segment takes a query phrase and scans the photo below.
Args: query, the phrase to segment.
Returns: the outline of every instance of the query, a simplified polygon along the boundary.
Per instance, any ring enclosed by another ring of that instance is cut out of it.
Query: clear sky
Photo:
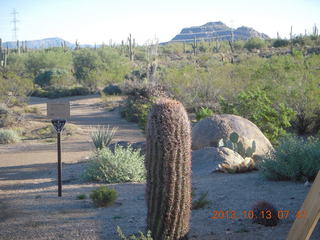
[[[13,28],[11,11],[15,8],[18,13],[18,40],[31,40],[52,37],[59,37],[72,42],[78,39],[80,44],[89,43],[109,43],[110,39],[118,43],[126,39],[130,32],[139,44],[143,44],[148,40],[157,37],[160,42],[169,41],[185,27],[201,25],[211,21],[221,21],[232,27],[249,26],[274,38],[279,31],[281,37],[287,37],[290,31],[290,27],[292,24],[294,34],[304,33],[305,29],[310,33],[315,23],[320,29],[320,0],[200,0],[164,0],[158,1],[146,0],[27,0],[0,0],[0,37],[5,41],[13,40],[12,28]]]

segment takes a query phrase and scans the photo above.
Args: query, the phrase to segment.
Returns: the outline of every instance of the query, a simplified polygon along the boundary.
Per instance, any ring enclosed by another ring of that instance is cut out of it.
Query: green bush
[[[95,190],[94,189],[90,195],[90,197],[96,207],[106,207],[112,205],[115,201],[117,197],[117,193],[116,190],[112,189],[110,189],[106,186],[101,186]]]
[[[107,127],[103,126],[98,126],[94,129],[91,131],[90,136],[93,143],[96,149],[101,149],[108,146],[111,142],[112,141],[117,130],[118,129],[114,127],[112,128],[111,129],[109,125]]]
[[[126,148],[116,145],[113,151],[108,148],[103,148],[100,150],[98,150],[90,161],[89,164],[84,173],[84,177],[88,180],[99,181],[109,183],[138,182],[141,182],[145,180],[145,174],[144,157],[140,155],[140,150],[134,150],[130,145]]]
[[[34,80],[35,84],[37,84],[41,87],[47,87],[51,86],[60,87],[70,86],[75,83],[70,71],[64,69],[60,69],[55,68],[51,69],[41,69],[39,74],[36,76]]]
[[[20,141],[20,137],[18,135],[16,131],[9,129],[0,129],[0,144],[6,144],[15,143],[19,141]]]
[[[212,116],[215,113],[212,110],[206,107],[201,107],[196,113],[196,120],[199,121],[202,119],[204,119],[204,118]]]
[[[244,49],[245,48],[251,51],[251,50],[256,49],[260,49],[266,46],[266,42],[262,39],[258,38],[253,38],[249,39],[244,45]]]
[[[151,238],[151,233],[149,230],[145,236],[142,232],[139,232],[139,234],[140,236],[131,235],[130,237],[126,237],[119,226],[117,226],[117,231],[119,239],[120,240],[153,240],[152,236]]]
[[[103,93],[107,94],[108,95],[118,95],[122,93],[122,92],[119,86],[111,84],[110,84],[103,89]]]
[[[320,141],[312,139],[305,139],[297,137],[286,137],[281,140],[279,146],[276,147],[274,152],[268,157],[263,160],[258,166],[261,172],[267,179],[274,180],[281,180],[304,181],[308,180],[313,181],[317,174],[320,169]]]
[[[275,48],[281,47],[285,47],[289,45],[289,41],[285,39],[278,39],[273,42],[273,47],[277,47]]]
[[[47,98],[56,98],[74,96],[79,96],[88,95],[92,93],[88,88],[76,86],[77,87],[65,88],[55,87],[51,87],[43,89],[39,88],[34,90],[31,95],[31,96]]]
[[[286,134],[286,128],[290,127],[291,125],[290,121],[295,117],[295,112],[290,108],[280,103],[276,104],[270,99],[265,91],[258,89],[257,90],[251,91],[241,92],[232,102],[228,102],[222,98],[220,100],[220,104],[222,113],[226,113],[238,115],[250,120],[257,125],[260,129],[272,143],[277,143],[278,139]]]
[[[22,120],[24,115],[18,112],[14,111],[6,106],[7,105],[1,104],[0,105],[0,127],[7,127],[12,126],[16,124]]]
[[[168,96],[165,90],[162,86],[144,85],[138,85],[131,87],[127,87],[130,88],[125,91],[128,96],[120,110],[120,113],[122,117],[129,121],[138,123],[139,127],[144,130],[146,125],[148,113],[151,108],[152,104],[156,102],[157,98],[164,97]]]

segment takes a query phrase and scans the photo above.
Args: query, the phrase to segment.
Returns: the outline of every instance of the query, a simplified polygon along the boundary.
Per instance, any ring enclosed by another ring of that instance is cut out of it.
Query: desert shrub
[[[151,233],[149,230],[145,236],[142,232],[137,233],[141,236],[131,235],[128,237],[126,237],[119,226],[117,226],[117,231],[119,239],[120,240],[153,240],[152,236],[151,238]]]
[[[114,127],[110,128],[109,124],[107,127],[98,125],[95,129],[94,129],[91,131],[90,136],[93,143],[96,149],[101,149],[108,146],[110,144],[114,137],[117,130],[118,129]]]
[[[75,86],[73,87],[68,88],[52,87],[46,88],[44,89],[38,88],[33,91],[31,95],[36,97],[51,98],[56,98],[73,96],[77,96],[88,95],[92,93],[89,89],[85,87]]]
[[[144,157],[140,155],[140,150],[134,150],[130,145],[126,148],[121,147],[116,145],[113,151],[107,148],[103,148],[97,151],[90,161],[89,164],[84,173],[84,177],[88,180],[99,181],[109,183],[136,182],[140,182],[145,180],[145,176]]]
[[[107,186],[101,186],[95,190],[94,189],[90,195],[90,197],[96,207],[105,207],[109,206],[113,204],[117,198],[117,194],[116,190],[108,188]]]
[[[266,136],[271,142],[276,143],[278,139],[286,134],[286,128],[290,127],[291,125],[290,121],[294,118],[295,112],[290,108],[285,105],[280,103],[276,104],[269,98],[266,92],[258,88],[257,90],[242,92],[239,94],[233,102],[228,102],[222,98],[220,101],[221,111],[224,113],[239,115],[250,120],[257,125]]]
[[[192,209],[195,210],[203,208],[208,205],[211,204],[211,201],[207,199],[208,193],[208,191],[206,192],[201,193],[201,194],[198,199],[193,201],[192,204]]]
[[[108,95],[118,95],[122,93],[122,92],[119,86],[112,84],[110,84],[103,89],[103,93],[104,93]]]
[[[130,73],[131,65],[128,59],[122,56],[113,48],[106,47],[104,48],[100,48],[96,50],[90,49],[81,49],[73,53],[73,62],[75,71],[75,75],[78,81],[84,86],[88,87],[93,90],[98,87],[110,83],[119,83],[124,81],[126,74]]]
[[[0,127],[7,127],[12,126],[22,121],[23,117],[23,115],[19,112],[14,111],[6,106],[5,104],[0,104]]]
[[[289,41],[285,39],[278,39],[273,42],[273,47],[277,47],[275,48],[281,47],[285,47],[289,45]]]
[[[320,141],[309,138],[310,139],[304,139],[300,137],[284,137],[280,142],[279,146],[276,147],[274,152],[269,156],[262,161],[258,166],[261,171],[262,175],[268,179],[273,180],[285,180],[300,181],[313,180],[320,169]]]
[[[14,72],[9,71],[6,69],[1,69],[0,67],[0,103],[4,103],[8,106],[10,107],[16,105],[20,105],[26,102],[27,101],[27,97],[31,92],[33,88],[33,86],[32,79],[28,77],[22,76],[19,75]]]
[[[49,124],[49,125],[42,127],[39,128],[32,131],[33,136],[40,139],[50,138],[54,138],[58,135],[57,134],[52,124]],[[62,133],[63,136],[70,136],[76,134],[78,131],[79,130],[77,126],[73,124],[67,123],[64,127]]]
[[[148,114],[151,107],[153,103],[155,103],[158,98],[167,96],[166,90],[162,86],[152,85],[146,85],[140,84],[142,85],[138,85],[128,86],[124,88],[125,92],[128,96],[120,110],[120,115],[129,121],[138,123],[138,124],[141,129],[145,129]]]
[[[26,113],[30,113],[40,115],[41,113],[40,109],[38,108],[40,107],[34,106],[25,106],[24,108],[24,112]]]
[[[7,144],[14,143],[20,141],[20,137],[18,136],[17,132],[13,131],[15,130],[9,129],[0,129],[0,144]]]
[[[77,195],[76,199],[81,200],[83,200],[87,198],[87,195],[85,194],[81,194]]]
[[[196,120],[199,121],[202,119],[204,119],[204,118],[212,116],[215,113],[212,110],[206,107],[202,107],[195,113],[196,115]]]
[[[251,51],[251,50],[256,49],[260,49],[266,46],[266,42],[262,39],[258,38],[253,38],[249,39],[244,45],[244,49],[245,48]]]
[[[47,87],[51,86],[60,87],[64,87],[73,85],[75,82],[72,76],[70,71],[64,69],[54,68],[52,69],[41,69],[39,73],[35,78],[34,80],[35,84],[37,84],[42,87]]]
[[[70,52],[69,51],[65,52],[62,48],[58,48],[56,49],[48,49],[40,51],[33,51],[28,53],[27,56],[25,63],[25,68],[27,72],[27,73],[32,74],[34,78],[35,77],[44,69],[55,69],[53,68],[63,69],[67,70],[72,68],[72,56]]]

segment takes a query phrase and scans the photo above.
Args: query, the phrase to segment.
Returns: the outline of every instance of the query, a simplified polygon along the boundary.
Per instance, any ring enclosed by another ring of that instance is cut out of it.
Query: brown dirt
[[[107,208],[94,208],[89,199],[77,200],[79,194],[89,195],[91,190],[102,184],[84,183],[80,177],[85,165],[85,159],[89,156],[92,149],[88,135],[90,125],[105,124],[119,127],[115,140],[136,142],[144,140],[144,136],[135,124],[129,123],[119,117],[118,111],[107,111],[98,96],[68,98],[71,102],[72,118],[70,122],[79,126],[83,130],[77,135],[65,138],[63,142],[63,198],[57,198],[56,175],[56,145],[45,141],[29,140],[10,145],[0,146],[0,240],[35,239],[39,240],[56,239],[103,239],[110,240],[117,239],[115,229],[119,225],[127,235],[145,230],[146,207],[144,197],[145,184],[139,183],[117,184],[108,184],[118,191],[119,196],[115,205]],[[209,161],[193,161],[193,186],[197,199],[201,193],[208,191],[208,199],[212,202],[202,209],[192,211],[190,238],[203,240],[216,239],[236,240],[240,239],[251,240],[267,239],[278,240],[285,239],[294,219],[294,214],[290,212],[288,220],[283,220],[277,227],[265,227],[260,225],[252,224],[250,220],[243,217],[243,211],[250,210],[251,206],[258,200],[268,200],[283,210],[297,211],[301,205],[309,189],[300,183],[284,182],[272,182],[262,179],[258,172],[234,175],[218,173],[211,173],[211,165]],[[238,219],[211,219],[213,210],[236,211]],[[30,104],[39,107],[44,114],[46,99],[32,98]],[[319,226],[313,234],[312,239],[320,239]]]

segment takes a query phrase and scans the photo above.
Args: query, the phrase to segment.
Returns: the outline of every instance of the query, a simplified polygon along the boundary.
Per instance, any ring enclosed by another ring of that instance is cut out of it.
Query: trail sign
[[[308,240],[311,236],[314,229],[320,218],[320,171],[319,171],[315,180],[313,183],[311,188],[300,210],[300,211],[304,211],[308,214],[306,218],[296,218],[292,226],[288,235],[287,240]]]
[[[70,117],[70,105],[69,101],[65,101],[63,102],[48,102],[47,105],[47,117],[51,119],[69,119]]]
[[[47,117],[52,119],[51,121],[57,133],[57,151],[58,163],[57,167],[58,173],[58,196],[61,197],[62,195],[62,171],[61,150],[61,133],[65,124],[66,124],[66,119],[70,119],[70,103],[67,101],[63,102],[55,102],[47,103]]]
[[[55,119],[51,120],[51,121],[57,133],[61,133],[66,122],[66,120],[64,119]]]

